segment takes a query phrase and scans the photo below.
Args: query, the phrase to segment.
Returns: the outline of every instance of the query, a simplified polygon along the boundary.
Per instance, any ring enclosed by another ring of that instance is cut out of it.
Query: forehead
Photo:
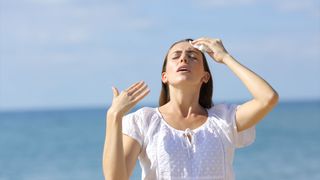
[[[169,53],[172,52],[177,51],[192,50],[199,52],[197,51],[201,52],[199,50],[195,48],[188,42],[181,42],[176,44],[170,49]]]

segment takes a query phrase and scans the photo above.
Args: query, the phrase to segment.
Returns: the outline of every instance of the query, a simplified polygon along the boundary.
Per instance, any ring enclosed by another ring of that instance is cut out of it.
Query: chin
[[[189,79],[185,78],[180,78],[182,79],[179,79],[174,82],[170,83],[172,86],[177,86],[175,87],[182,86],[188,86],[188,87],[192,86],[196,86],[198,83],[198,82],[192,79],[188,78]]]

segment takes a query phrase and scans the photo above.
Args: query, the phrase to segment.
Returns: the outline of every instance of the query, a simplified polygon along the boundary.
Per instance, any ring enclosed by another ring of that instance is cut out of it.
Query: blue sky
[[[0,110],[63,108],[82,107],[106,107],[112,100],[111,85],[116,86],[121,90],[138,80],[145,80],[152,91],[140,104],[157,104],[160,88],[160,78],[163,59],[169,47],[174,41],[186,38],[196,38],[204,36],[222,39],[227,50],[240,62],[267,80],[279,93],[282,101],[320,99],[320,82],[318,78],[320,70],[320,1],[280,0],[259,1],[255,0],[224,0],[156,1],[119,1],[97,0],[86,1],[82,0],[0,0]],[[225,66],[217,63],[210,59],[209,63],[214,77],[214,102],[229,101],[244,101],[252,98],[240,80]]]

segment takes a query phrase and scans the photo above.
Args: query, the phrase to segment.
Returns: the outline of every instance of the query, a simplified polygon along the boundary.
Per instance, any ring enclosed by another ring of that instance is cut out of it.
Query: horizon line
[[[79,110],[84,109],[88,110],[93,109],[105,109],[107,110],[109,108],[110,104],[106,105],[101,104],[101,105],[96,104],[98,105],[91,105],[65,106],[54,106],[27,108],[14,108],[4,109],[0,109],[0,113],[7,113],[22,112],[26,112],[55,111],[60,111]],[[280,100],[278,104],[282,104],[303,103],[315,103],[320,102],[320,99],[287,99],[283,100]],[[144,102],[146,103],[141,103],[136,105],[133,109],[145,106],[157,106],[157,102]],[[232,100],[218,101],[218,100],[213,104],[226,103],[241,103],[245,101],[240,100],[236,100],[230,101]]]

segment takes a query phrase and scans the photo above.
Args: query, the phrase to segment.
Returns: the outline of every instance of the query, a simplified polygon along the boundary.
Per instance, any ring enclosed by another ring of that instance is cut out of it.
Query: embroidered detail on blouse
[[[139,159],[142,170],[142,179],[217,179],[225,180],[234,179],[232,165],[235,148],[244,147],[254,142],[255,136],[255,126],[239,133],[236,128],[235,117],[235,113],[237,109],[237,105],[219,104],[207,109],[208,113],[208,117],[207,121],[197,128],[193,130],[188,128],[184,131],[175,129],[165,122],[157,108],[145,107],[127,115],[123,119],[123,133],[133,138],[141,145],[142,149],[139,155]]]

